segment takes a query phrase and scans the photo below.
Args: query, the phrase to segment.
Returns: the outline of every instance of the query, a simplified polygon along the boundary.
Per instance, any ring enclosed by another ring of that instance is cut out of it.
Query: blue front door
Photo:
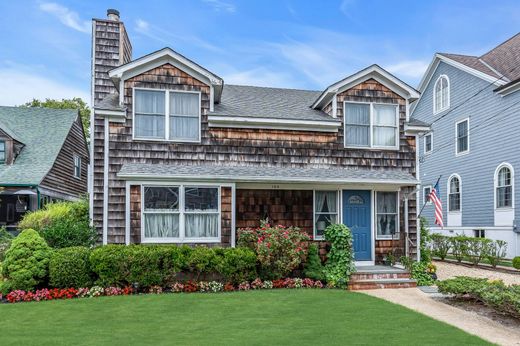
[[[353,243],[355,259],[357,261],[363,261],[372,260],[372,248],[371,213],[371,192],[364,190],[343,190],[343,223],[350,228],[353,234]]]

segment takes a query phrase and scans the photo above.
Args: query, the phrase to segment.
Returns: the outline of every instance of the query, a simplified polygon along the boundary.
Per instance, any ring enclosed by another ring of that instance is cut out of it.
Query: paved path
[[[503,282],[509,285],[514,284],[520,285],[520,274],[510,274],[502,272],[488,270],[474,267],[470,267],[439,261],[434,261],[434,263],[437,267],[437,273],[439,280],[443,280],[457,276],[467,276],[474,277],[487,278],[493,280],[499,279],[505,281]]]
[[[416,311],[459,328],[467,332],[478,336],[493,343],[503,345],[520,345],[520,331],[517,329],[509,328],[497,322],[473,312],[463,310],[437,301],[431,298],[429,294],[423,292],[417,288],[406,288],[404,289],[385,289],[358,291],[372,296],[384,299],[391,302],[402,305]]]

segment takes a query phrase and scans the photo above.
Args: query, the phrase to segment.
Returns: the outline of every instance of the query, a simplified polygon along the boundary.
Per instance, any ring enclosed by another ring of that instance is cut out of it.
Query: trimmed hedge
[[[49,283],[51,287],[61,288],[80,287],[90,287],[93,283],[93,276],[90,267],[89,259],[91,251],[89,248],[83,247],[71,247],[56,250],[52,252],[49,264]]]

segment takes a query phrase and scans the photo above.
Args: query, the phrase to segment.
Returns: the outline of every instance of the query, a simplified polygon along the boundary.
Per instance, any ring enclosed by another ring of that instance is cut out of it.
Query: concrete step
[[[391,288],[405,288],[416,287],[417,285],[416,281],[412,279],[408,278],[397,278],[395,279],[377,279],[355,280],[351,280],[348,285],[349,289],[352,290],[380,289]]]

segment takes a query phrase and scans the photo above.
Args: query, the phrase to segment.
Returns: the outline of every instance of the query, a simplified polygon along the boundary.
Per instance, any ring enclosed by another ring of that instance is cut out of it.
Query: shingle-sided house
[[[520,45],[520,33],[480,56],[439,53],[435,55],[419,87],[422,96],[413,106],[412,117],[431,124],[431,131],[419,139],[420,173],[422,184],[421,204],[428,201],[426,197],[440,176],[440,192],[443,203],[444,229],[433,227],[433,231],[449,235],[464,234],[470,236],[504,240],[508,242],[508,257],[520,256],[520,231],[518,224],[520,209],[516,207],[520,201],[515,174],[520,168],[520,146],[517,139],[517,133],[520,126]],[[434,206],[427,202],[423,214],[433,225]]]
[[[5,226],[10,230],[15,230],[18,222],[27,211],[38,209],[48,202],[60,200],[76,200],[87,194],[87,190],[89,155],[80,117],[77,110],[67,110],[42,108],[8,107],[0,106],[0,227]]]
[[[165,48],[136,59],[131,58],[132,46],[117,12],[110,9],[108,19],[93,19],[92,98],[95,109],[92,121],[92,158],[93,170],[92,217],[104,243],[179,243],[235,246],[237,228],[258,226],[262,218],[273,223],[301,227],[317,240],[323,239],[323,231],[329,223],[343,223],[353,229],[356,261],[362,264],[373,263],[392,251],[415,256],[417,239],[415,189],[419,183],[416,174],[416,135],[429,127],[409,119],[408,104],[420,96],[417,91],[378,66],[373,65],[319,91],[228,85],[219,76],[169,48]]]

